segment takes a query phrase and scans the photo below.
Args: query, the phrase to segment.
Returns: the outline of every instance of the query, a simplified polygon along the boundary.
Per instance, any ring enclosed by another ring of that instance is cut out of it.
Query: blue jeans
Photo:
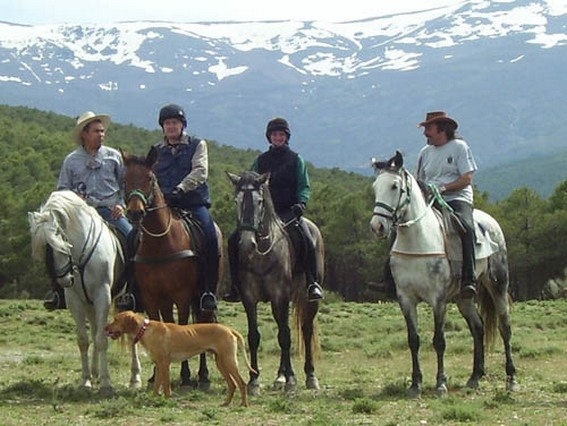
[[[118,219],[112,219],[112,209],[108,207],[101,206],[99,207],[95,207],[100,216],[108,222],[117,228],[120,233],[126,238],[127,238],[133,228],[130,222],[123,216]]]

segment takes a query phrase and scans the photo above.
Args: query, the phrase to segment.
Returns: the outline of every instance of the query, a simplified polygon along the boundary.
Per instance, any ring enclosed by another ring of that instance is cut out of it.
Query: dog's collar
[[[136,335],[133,340],[133,344],[134,344],[138,343],[141,339],[143,335],[148,327],[150,323],[150,320],[148,319],[144,319],[142,326]]]

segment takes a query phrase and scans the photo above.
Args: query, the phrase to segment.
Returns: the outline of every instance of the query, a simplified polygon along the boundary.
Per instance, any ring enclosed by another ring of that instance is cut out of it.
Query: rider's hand
[[[304,203],[296,203],[298,204],[294,204],[291,208],[291,210],[294,215],[294,216],[298,218],[302,216],[305,210],[306,206]]]
[[[183,196],[183,192],[180,188],[176,187],[172,190],[172,191],[166,198],[167,204],[171,206],[177,206],[181,200],[182,194]]]

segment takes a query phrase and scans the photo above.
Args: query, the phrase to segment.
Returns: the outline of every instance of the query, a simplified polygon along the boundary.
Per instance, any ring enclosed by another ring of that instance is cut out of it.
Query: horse
[[[199,310],[199,255],[196,248],[196,242],[186,228],[185,221],[177,211],[168,206],[152,168],[156,160],[155,150],[151,150],[147,157],[139,157],[122,152],[125,168],[125,184],[127,215],[140,233],[139,245],[134,259],[136,279],[144,307],[151,320],[174,322],[174,305],[177,310],[177,321],[181,326],[189,323],[190,314],[194,322],[216,322],[216,317],[214,313]],[[210,388],[209,372],[207,367],[206,354],[202,353],[200,359],[197,386],[203,389]],[[191,374],[188,361],[182,361],[180,374],[182,387],[191,386]],[[220,248],[222,246],[222,234],[215,223]]]
[[[308,302],[307,297],[305,273],[296,267],[299,263],[290,239],[283,223],[275,212],[268,185],[269,174],[260,174],[246,170],[238,175],[226,172],[235,189],[235,196],[237,215],[237,230],[239,237],[239,275],[241,300],[247,315],[248,329],[248,341],[250,349],[252,369],[248,385],[249,394],[258,396],[260,387],[258,361],[258,349],[260,342],[260,334],[258,329],[257,310],[257,302],[270,302],[273,316],[278,328],[278,340],[280,348],[280,362],[273,388],[288,391],[296,390],[297,382],[291,361],[291,340],[289,322],[290,302],[293,306],[295,324],[297,335],[302,334],[302,340],[298,338],[297,350],[304,349],[304,370],[306,377],[305,386],[309,389],[319,389],[319,383],[315,373],[313,359],[320,351],[316,319],[319,306],[319,302]],[[307,222],[312,236],[316,242],[316,252],[319,276],[323,280],[324,248],[322,235],[314,223],[306,218],[302,218]]]
[[[53,191],[45,203],[36,212],[27,212],[31,236],[32,256],[34,260],[47,262],[47,268],[52,278],[65,289],[65,298],[75,322],[82,367],[81,386],[85,388],[92,388],[94,380],[99,380],[101,392],[112,392],[113,388],[108,368],[107,352],[108,344],[105,329],[112,301],[113,286],[122,280],[124,268],[124,255],[118,238],[93,207],[89,206],[79,195],[69,190]],[[140,373],[140,363],[137,351],[133,350],[132,355],[130,386],[137,389],[141,386]],[[90,328],[93,345],[92,360],[89,364],[89,345],[88,324]]]
[[[474,218],[481,228],[477,231],[476,262],[479,313],[474,298],[459,297],[462,256],[459,260],[461,245],[459,235],[448,235],[444,220],[437,213],[431,202],[427,201],[417,181],[403,166],[403,157],[399,151],[386,162],[372,161],[377,174],[373,184],[375,199],[371,228],[377,235],[385,237],[395,228],[396,236],[390,252],[390,264],[396,287],[398,302],[405,319],[412,362],[412,378],[408,393],[413,398],[421,395],[422,375],[419,358],[420,339],[417,323],[417,305],[423,301],[432,308],[434,319],[433,345],[437,355],[437,371],[435,392],[441,396],[447,393],[446,375],[444,368],[444,353],[446,346],[444,327],[448,301],[454,300],[472,335],[474,352],[472,373],[466,384],[467,388],[478,389],[480,379],[485,375],[485,344],[492,345],[499,329],[505,350],[506,390],[511,391],[517,390],[516,369],[512,358],[508,287],[509,277],[506,242],[501,228],[496,220],[485,212],[475,209]],[[484,246],[477,245],[480,238],[486,239]],[[450,251],[451,243],[456,243],[456,249]]]

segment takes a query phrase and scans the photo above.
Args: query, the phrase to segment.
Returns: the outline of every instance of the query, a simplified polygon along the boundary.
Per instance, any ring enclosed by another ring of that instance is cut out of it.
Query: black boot
[[[237,230],[232,234],[231,234],[228,240],[227,252],[228,252],[230,274],[231,280],[231,285],[228,293],[223,296],[223,300],[229,302],[239,302],[241,301],[239,289],[240,288],[239,277],[239,254],[238,245],[239,235]]]
[[[144,309],[136,278],[134,257],[137,251],[139,243],[139,230],[135,227],[126,237],[126,255],[125,268],[126,292],[123,294],[117,297],[115,304],[116,309],[119,311],[124,311],[131,310],[137,312],[144,312]]]
[[[216,254],[206,258],[201,266],[202,273],[200,276],[201,296],[199,306],[201,310],[206,310],[213,311],[217,309],[217,303],[215,295],[211,290],[217,287],[218,279],[218,269],[219,259]]]
[[[391,300],[397,300],[397,295],[396,288],[393,276],[391,271],[390,264],[390,259],[388,258],[384,266],[383,280],[377,283],[372,283],[370,286],[373,290],[384,294],[384,299]]]
[[[44,299],[43,304],[45,308],[50,311],[61,309],[65,309],[66,305],[63,288],[60,292],[58,288],[57,290],[53,290],[47,293]]]

